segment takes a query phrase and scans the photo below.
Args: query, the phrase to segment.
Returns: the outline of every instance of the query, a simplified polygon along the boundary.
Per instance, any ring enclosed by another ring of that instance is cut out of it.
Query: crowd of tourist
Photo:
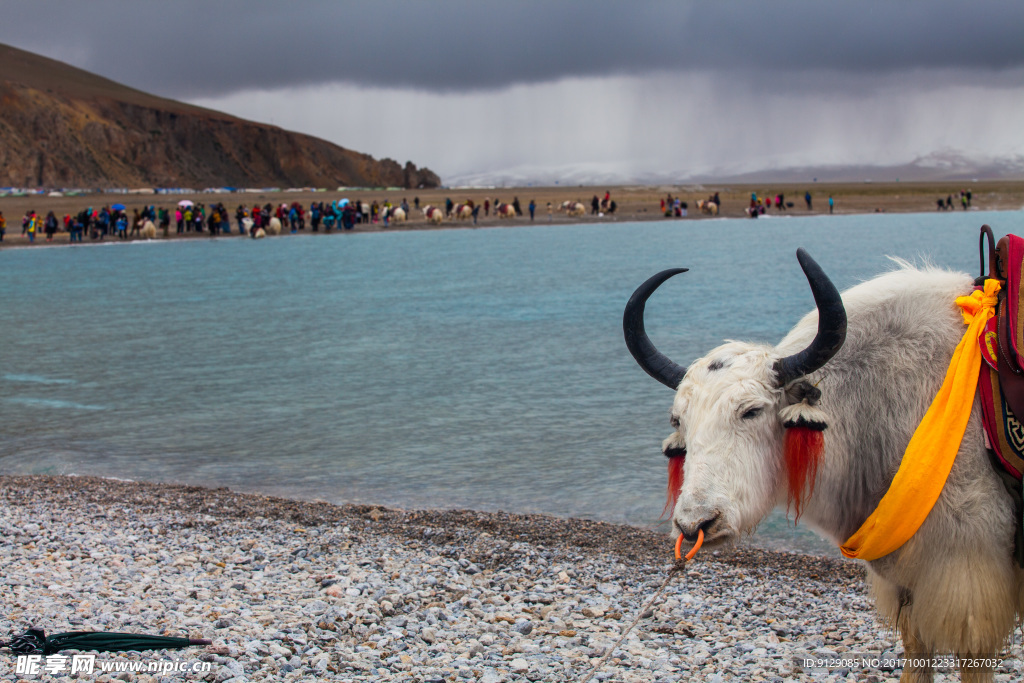
[[[405,197],[400,202],[351,200],[316,201],[306,204],[295,201],[290,203],[240,204],[232,211],[222,202],[206,204],[184,200],[171,207],[151,205],[129,211],[123,204],[111,204],[96,208],[91,206],[59,218],[52,210],[43,216],[31,209],[21,217],[22,233],[32,243],[42,234],[49,243],[57,232],[68,232],[71,242],[100,241],[109,238],[127,240],[137,237],[169,237],[172,233],[182,236],[205,234],[212,236],[233,234],[258,236],[260,229],[269,232],[274,228],[295,233],[308,229],[313,232],[354,229],[359,224],[388,226],[395,220],[407,220],[422,209],[419,196],[410,203]],[[461,207],[469,206],[474,223],[482,211],[484,218],[493,212],[495,217],[524,216],[524,208],[516,196],[509,204],[495,197],[476,203],[470,200],[458,205],[449,196],[443,206],[445,218],[454,218]],[[606,191],[603,200],[595,195],[592,202],[593,211],[614,212],[617,205]],[[535,218],[537,203],[532,199],[525,208],[531,220]],[[5,234],[6,220],[0,211],[0,242]],[[552,210],[549,202],[548,213],[550,221]],[[276,217],[278,225],[271,224]]]
[[[936,200],[938,210],[954,210],[954,196],[957,196],[962,209],[966,210],[971,206],[972,198],[972,191],[968,189],[959,191],[956,195],[948,194],[944,201],[941,197]]]
[[[66,214],[60,219],[50,210],[44,218],[34,210],[27,211],[21,218],[21,235],[27,237],[30,242],[34,242],[38,234],[45,234],[45,241],[52,242],[55,234],[62,231],[68,233],[71,242],[82,242],[84,234],[89,234],[90,238],[95,240],[110,236],[126,239],[140,234],[146,221],[156,221],[159,215],[165,225],[167,213],[166,209],[156,210],[152,205],[141,210],[135,209],[132,217],[129,217],[124,206],[116,204],[96,210],[90,207],[75,214]],[[4,239],[6,220],[0,211],[0,242]]]
[[[661,200],[661,211],[665,217],[675,217],[679,218],[688,216],[689,203],[676,196],[674,198],[670,192],[666,197]],[[717,206],[719,201],[717,192],[708,200],[715,202]]]
[[[149,205],[129,213],[123,204],[104,205],[98,208],[90,207],[59,217],[51,210],[44,216],[34,210],[26,211],[21,218],[21,234],[33,243],[38,236],[45,236],[46,242],[52,242],[56,233],[67,232],[71,242],[82,242],[87,235],[90,240],[101,241],[107,238],[126,240],[136,237],[154,237],[156,230],[169,237],[172,225],[177,235],[206,234],[213,236],[232,233],[232,216],[237,234],[255,236],[260,229],[268,230],[272,218],[278,219],[280,230],[289,230],[294,233],[309,228],[314,232],[341,229],[350,230],[359,224],[389,224],[389,219],[399,207],[408,216],[411,207],[405,198],[397,205],[389,201],[353,201],[343,200],[314,202],[306,206],[299,202],[247,206],[240,203],[232,213],[221,201],[207,205],[186,200],[171,208]],[[0,211],[0,242],[6,234],[7,220]],[[151,223],[154,234],[143,234]],[[419,207],[419,197],[413,201]]]
[[[222,202],[206,204],[183,200],[170,207],[149,205],[129,211],[123,204],[115,203],[96,208],[90,206],[76,213],[59,216],[50,210],[44,215],[30,209],[21,218],[21,234],[31,242],[39,238],[51,243],[58,232],[67,232],[72,243],[90,240],[146,238],[169,237],[172,231],[181,236],[204,234],[212,236],[236,233],[254,237],[282,232],[353,230],[358,224],[388,227],[394,221],[408,220],[421,210],[433,211],[433,207],[421,206],[420,197],[415,197],[411,203],[404,197],[400,202],[339,199],[328,201],[240,204],[232,211]],[[476,202],[470,199],[458,204],[449,197],[440,208],[445,218],[471,218],[475,225],[480,216],[487,217],[493,212],[496,218],[524,216],[524,208],[516,196],[509,204],[493,196]],[[745,213],[751,217],[794,209],[794,205],[782,192],[760,194],[752,192]],[[670,193],[660,200],[660,211],[666,217],[682,218],[688,215],[689,203]],[[957,203],[965,210],[971,207],[972,193],[969,189],[935,200],[938,210],[952,210]],[[590,201],[590,215],[615,214],[617,205],[607,190],[602,197],[595,194]],[[720,215],[722,199],[716,193],[696,202],[697,211],[705,214]],[[572,216],[583,216],[586,205],[579,201],[562,202],[561,210]],[[4,240],[8,222],[0,210],[0,243]],[[537,203],[531,199],[525,210],[533,221]],[[808,190],[803,197],[808,211],[812,210],[812,194]],[[827,201],[829,214],[835,211],[835,200],[830,194]],[[552,220],[553,206],[547,202],[548,221]]]

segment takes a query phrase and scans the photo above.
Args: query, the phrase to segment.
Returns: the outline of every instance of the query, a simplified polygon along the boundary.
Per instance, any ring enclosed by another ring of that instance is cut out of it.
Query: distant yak
[[[444,218],[444,213],[440,208],[429,205],[423,208],[423,212],[425,219],[430,223],[436,225],[440,224]]]

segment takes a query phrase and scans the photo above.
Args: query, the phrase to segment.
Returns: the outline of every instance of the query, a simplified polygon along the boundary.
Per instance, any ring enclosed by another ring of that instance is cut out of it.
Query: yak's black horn
[[[821,268],[803,248],[797,250],[797,257],[811,288],[818,311],[818,330],[816,336],[807,348],[795,354],[778,360],[775,365],[777,383],[781,387],[824,366],[839,350],[845,341],[847,326],[846,312],[839,292]]]
[[[677,274],[687,272],[685,267],[665,270],[653,276],[636,289],[626,305],[623,318],[623,328],[626,345],[633,357],[644,370],[655,379],[675,391],[686,372],[686,367],[678,365],[657,350],[646,334],[644,323],[644,310],[647,299],[665,280]]]

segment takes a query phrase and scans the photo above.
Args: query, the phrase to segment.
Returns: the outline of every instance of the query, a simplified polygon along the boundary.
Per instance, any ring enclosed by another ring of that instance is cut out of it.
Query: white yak
[[[658,352],[644,331],[643,312],[646,300],[663,281],[685,269],[663,271],[639,287],[627,305],[623,324],[629,349],[643,369],[676,392],[670,414],[672,431],[662,448],[670,463],[673,528],[692,546],[700,529],[711,548],[749,534],[774,507],[795,504],[800,518],[839,545],[860,528],[889,487],[911,437],[943,382],[952,353],[966,330],[954,299],[972,292],[973,280],[969,275],[932,268],[917,269],[907,265],[839,293],[820,267],[801,249],[797,254],[818,305],[776,346],[735,341],[726,343],[684,368]],[[1015,515],[1013,499],[989,461],[977,398],[945,487],[919,529],[901,547],[866,564],[880,615],[900,631],[908,659],[954,652],[959,658],[992,657],[1007,643],[1024,606],[1024,572],[1013,560]],[[794,450],[785,446],[787,429],[806,417],[812,429],[823,429],[823,449],[808,462],[793,457]],[[960,668],[964,680],[991,681],[992,668],[984,663]],[[931,680],[931,668],[904,668],[904,680]]]

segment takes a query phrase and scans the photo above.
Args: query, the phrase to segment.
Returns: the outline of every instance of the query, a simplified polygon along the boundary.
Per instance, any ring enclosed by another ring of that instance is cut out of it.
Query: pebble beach
[[[216,489],[78,477],[0,477],[2,551],[0,641],[34,626],[50,633],[85,630],[134,632],[211,639],[213,645],[182,650],[102,655],[110,661],[180,660],[209,663],[205,672],[20,676],[9,654],[0,656],[2,680],[275,681],[583,681],[662,584],[671,562],[671,539],[654,531],[585,520],[474,511],[406,511],[373,506],[303,502]],[[840,559],[740,548],[703,550],[671,580],[661,596],[591,680],[606,681],[896,681],[899,668],[807,668],[804,659],[896,655],[902,649],[892,632],[874,617],[862,566]],[[995,679],[1021,680],[1019,631]],[[938,673],[936,680],[960,680],[956,673]]]

